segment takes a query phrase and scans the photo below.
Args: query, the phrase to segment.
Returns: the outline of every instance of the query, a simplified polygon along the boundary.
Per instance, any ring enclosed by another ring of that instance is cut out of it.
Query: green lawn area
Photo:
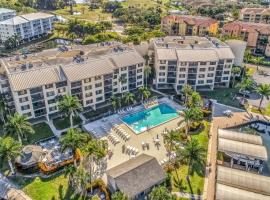
[[[34,134],[29,134],[27,140],[28,138],[27,142],[28,144],[32,144],[40,140],[51,137],[51,136],[55,136],[54,135],[52,131],[48,125],[46,123],[42,122],[43,123],[36,124],[32,126],[35,132]]]
[[[65,117],[61,118],[57,118],[53,120],[53,123],[56,129],[61,130],[65,129],[70,127],[70,121],[69,117]],[[74,126],[80,124],[82,121],[79,116],[75,116],[77,117],[73,117],[73,124]]]
[[[199,93],[204,97],[210,98],[211,99],[215,99],[220,103],[231,106],[236,107],[242,107],[236,99],[233,99],[234,95],[238,92],[238,89],[234,88],[226,88],[222,89],[216,89],[212,91],[203,91]]]
[[[58,175],[48,179],[34,178],[35,179],[18,178],[12,181],[16,183],[17,184],[19,184],[20,188],[28,195],[34,200],[45,200],[43,199],[50,200],[82,200],[79,196],[74,194],[72,189],[68,185],[68,179],[63,176],[65,175]]]
[[[266,108],[261,108],[261,110],[257,110],[259,109],[255,107],[252,107],[251,111],[255,113],[261,114],[266,116],[270,116],[270,102]]]
[[[177,192],[180,190],[178,184],[177,185],[178,179],[182,182],[181,187],[181,191],[188,193],[198,194],[202,194],[204,185],[204,174],[199,172],[204,172],[204,169],[198,168],[190,177],[190,183],[191,183],[190,187],[186,178],[188,170],[188,166],[187,165],[183,165],[176,171],[178,172],[176,173],[175,169],[172,173],[172,191]],[[204,125],[204,129],[198,134],[197,135],[193,135],[192,138],[197,139],[200,143],[205,149],[207,152],[208,143],[209,139],[208,138],[208,133],[210,129],[210,122],[204,121],[203,120]],[[206,155],[207,155],[205,152],[205,160],[207,159]],[[178,174],[179,177],[177,179],[177,174]]]

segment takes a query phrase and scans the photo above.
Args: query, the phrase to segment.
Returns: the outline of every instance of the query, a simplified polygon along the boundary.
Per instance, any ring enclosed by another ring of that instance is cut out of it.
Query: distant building
[[[131,199],[143,199],[151,191],[153,187],[159,185],[165,181],[165,173],[162,168],[154,157],[145,154],[141,154],[135,158],[121,164],[107,171],[107,177],[109,189],[113,192],[120,191],[127,195]]]
[[[253,49],[253,52],[257,54],[263,54],[267,56],[270,56],[270,46],[269,42],[270,32],[270,25],[268,24],[246,22],[236,21],[224,25],[223,28],[222,33],[223,35],[234,36],[238,36],[243,38],[243,40],[247,42],[247,46]]]
[[[175,36],[169,36],[169,37],[154,39],[155,61],[156,81],[156,87],[159,89],[174,89],[177,93],[182,89],[183,85],[188,84],[192,86],[196,90],[212,90],[218,87],[228,87],[230,82],[231,70],[235,57],[229,46],[215,38],[211,38],[192,36],[179,37]]]
[[[241,20],[245,22],[265,23],[269,24],[270,22],[270,8],[243,8],[240,13],[240,20]]]
[[[16,16],[16,11],[14,10],[4,8],[0,8],[0,21],[6,20],[11,18],[15,16]]]
[[[53,25],[52,24],[55,18],[55,16],[50,14],[44,13],[30,13],[32,14],[27,14],[13,17],[4,21],[0,22],[0,33],[1,41],[4,42],[9,38],[13,36],[13,35],[17,35],[20,39],[22,41],[27,42],[47,34],[53,29]]]
[[[195,16],[184,15],[178,16],[180,15],[170,15],[163,17],[161,21],[161,30],[170,35],[178,35],[183,36],[188,35],[197,36],[214,35],[217,33],[218,27],[218,21],[212,18]]]

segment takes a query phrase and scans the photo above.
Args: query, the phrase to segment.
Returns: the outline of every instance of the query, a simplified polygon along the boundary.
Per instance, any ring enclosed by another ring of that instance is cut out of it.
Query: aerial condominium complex
[[[170,35],[179,35],[183,36],[187,35],[192,36],[199,36],[214,35],[217,33],[218,29],[218,21],[214,19],[207,17],[196,16],[182,15],[181,16],[177,15],[170,15],[162,18],[161,23],[161,30]]]
[[[265,23],[269,24],[270,22],[270,9],[268,8],[243,8],[240,13],[240,19],[245,22]]]
[[[34,13],[26,14],[18,16],[11,17],[5,20],[0,22],[0,33],[1,41],[4,42],[9,38],[15,35],[17,35],[20,40],[26,42],[32,40],[49,33],[53,28],[52,24],[55,18],[55,16],[50,14],[44,13],[39,13]]]
[[[269,24],[257,23],[246,22],[238,21],[233,21],[235,22],[228,23],[223,26],[222,34],[224,35],[233,36],[238,36],[243,38],[243,40],[247,42],[247,46],[251,48],[255,54],[263,54],[267,56],[270,56],[270,44],[269,40],[270,32],[270,26]]]
[[[179,92],[184,84],[189,84],[196,90],[212,90],[216,87],[228,87],[230,79],[232,65],[233,65],[235,56],[229,46],[215,38],[197,37],[198,36],[172,37],[159,38],[154,40],[155,59],[156,83],[157,88],[162,89],[167,89],[172,88]]]
[[[133,90],[143,85],[144,60],[136,51],[121,44],[114,45],[100,46],[76,46],[71,48],[64,46],[54,49],[47,50],[39,53],[18,56],[2,59],[0,69],[0,90],[6,100],[11,111],[16,111],[31,118],[47,117],[52,117],[58,113],[58,98],[64,95],[76,95],[85,109],[95,109],[106,105],[113,94],[122,93]]]

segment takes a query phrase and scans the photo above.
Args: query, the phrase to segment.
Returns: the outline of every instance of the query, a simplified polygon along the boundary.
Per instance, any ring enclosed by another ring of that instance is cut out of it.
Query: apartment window
[[[232,63],[232,59],[229,59],[225,61],[228,63]]]
[[[85,94],[85,97],[91,97],[92,96],[92,92],[89,92]]]
[[[199,71],[201,72],[205,72],[206,70],[206,68],[200,68]]]
[[[209,66],[208,71],[214,71],[216,69],[214,67],[210,67]]]
[[[75,81],[77,82],[72,82],[71,85],[72,88],[76,87],[80,87],[81,85],[81,81]]]
[[[161,70],[165,70],[167,68],[164,66],[160,66],[159,69]]]
[[[180,68],[179,71],[181,72],[185,72],[186,70],[186,68]]]
[[[96,93],[96,95],[102,94],[102,90],[97,90]]]
[[[92,88],[92,86],[90,85],[86,86],[85,85],[85,90],[91,90]]]
[[[179,74],[179,78],[185,78],[185,74]]]
[[[56,101],[55,99],[50,99],[52,100],[48,100],[48,104],[52,104],[57,102]]]
[[[56,88],[67,86],[67,82],[65,81],[61,82],[56,83]]]
[[[208,63],[204,62],[200,62],[200,65],[206,65]]]
[[[19,98],[19,102],[21,103],[26,102],[29,100],[28,97],[22,97],[24,98]]]
[[[141,73],[143,70],[142,69],[138,69],[137,72],[137,73]]]
[[[228,75],[230,72],[231,71],[225,71],[222,73]]]
[[[121,71],[126,71],[127,69],[127,67],[123,67],[122,66]]]
[[[180,62],[181,67],[182,66],[186,66],[187,64],[187,62]]]
[[[25,106],[21,106],[21,110],[24,111],[25,110],[29,110],[30,109],[30,105],[23,105]]]
[[[88,83],[91,82],[91,78],[86,78],[88,79],[84,79],[84,83]]]
[[[198,84],[204,84],[204,80],[198,80]]]
[[[58,88],[58,93],[62,93],[66,91],[66,88]]]
[[[165,76],[167,74],[164,72],[159,72],[159,76]]]
[[[32,113],[30,112],[22,114],[27,117],[33,116],[32,115]]]
[[[57,110],[57,106],[52,106],[54,107],[49,107],[49,111],[51,112]]]
[[[45,89],[48,89],[53,88],[53,84],[47,84],[46,86],[45,84]]]
[[[142,81],[138,81],[140,82],[137,82],[137,86],[142,85]]]
[[[221,79],[225,80],[229,80],[229,77],[224,77]]]
[[[224,65],[224,68],[231,68],[231,65],[229,63],[228,65]]]
[[[216,65],[216,62],[210,62],[210,65]]]
[[[142,67],[143,65],[143,63],[139,63],[138,66],[138,67]]]
[[[179,84],[185,84],[185,80],[179,80]]]
[[[113,82],[113,86],[116,86],[117,84],[117,82]]]
[[[165,78],[159,78],[159,82],[165,82]]]
[[[27,94],[27,90],[20,90],[22,91],[18,91],[18,94],[19,96]]]
[[[208,72],[207,77],[214,77],[214,73],[209,73]]]
[[[102,83],[96,83],[95,86],[95,88],[98,88],[102,86]]]
[[[96,97],[96,102],[102,101],[103,99],[103,97],[98,97],[97,99]]]
[[[137,79],[142,79],[142,75],[138,75],[140,76],[137,76]]]
[[[198,77],[201,78],[205,78],[205,75],[203,74],[199,74]]]
[[[127,86],[123,86],[122,88],[122,92],[123,91],[127,90]]]
[[[213,80],[207,80],[207,83],[213,83]]]
[[[86,105],[92,104],[93,102],[93,100],[91,99],[86,101]]]
[[[198,66],[198,62],[189,62],[189,66]]]
[[[47,97],[54,96],[55,95],[54,91],[49,91],[51,92],[47,92],[46,95]]]
[[[95,81],[100,80],[103,78],[100,76],[96,76],[95,79]]]
[[[166,64],[166,60],[160,60],[160,64]]]

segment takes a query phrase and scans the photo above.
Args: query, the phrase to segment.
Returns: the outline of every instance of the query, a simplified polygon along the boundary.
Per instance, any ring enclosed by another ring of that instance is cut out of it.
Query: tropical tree
[[[187,106],[189,108],[201,107],[202,103],[202,100],[200,94],[197,92],[192,92],[188,99]]]
[[[241,69],[240,67],[233,67],[231,72],[232,74],[232,87],[234,87],[236,75],[237,76],[239,73],[240,75]]]
[[[119,191],[117,192],[116,192],[111,196],[111,200],[128,200],[128,197],[123,193]]]
[[[187,107],[187,104],[189,96],[190,95],[192,94],[193,90],[191,86],[187,84],[186,84],[184,85],[183,86],[181,92],[183,93],[185,98],[184,101],[184,102]]]
[[[26,134],[34,134],[34,131],[30,123],[28,122],[27,117],[16,112],[13,116],[8,116],[7,122],[5,125],[5,129],[7,134],[11,135],[16,134],[18,138],[18,140],[22,145],[22,138],[27,138]]]
[[[0,95],[0,119],[5,125],[6,121],[5,119],[6,115],[6,105],[4,100]]]
[[[150,90],[146,87],[140,87],[139,90],[140,94],[141,92],[141,96],[142,102],[144,99],[148,99],[149,98],[151,94]]]
[[[129,105],[130,103],[134,103],[135,99],[134,100],[135,96],[135,95],[129,92],[128,92],[124,94],[124,97],[125,103]]]
[[[64,151],[67,149],[71,149],[74,155],[75,155],[77,149],[82,149],[84,146],[90,139],[89,135],[80,131],[79,129],[70,128],[69,130],[68,128],[67,134],[64,135],[60,137],[60,140],[62,151]],[[77,167],[77,163],[75,158],[74,161],[74,166]]]
[[[164,137],[164,142],[167,146],[169,148],[167,148],[170,156],[171,154],[171,153],[174,148],[174,146],[175,142],[179,140],[179,133],[177,131],[173,131],[173,130],[171,131],[166,134],[164,134],[163,139]],[[169,155],[169,161],[170,159],[171,155],[170,157]]]
[[[18,142],[13,139],[14,138],[9,137],[1,138],[0,136],[0,156],[2,160],[7,159],[10,169],[13,175],[14,173],[15,175],[15,169],[13,165],[13,162],[17,156],[21,155],[22,145]]]
[[[74,180],[75,184],[74,184],[76,189],[78,193],[80,193],[82,197],[86,196],[86,191],[87,193],[86,188],[87,184],[89,183],[90,177],[89,173],[87,172],[83,166],[79,166],[79,168],[77,168],[74,174]]]
[[[155,187],[151,192],[149,195],[150,200],[176,200],[176,197],[172,195],[171,194],[167,189],[167,188],[163,186],[158,186],[160,187]]]
[[[73,187],[75,186],[74,181],[75,177],[74,177],[76,172],[76,168],[75,165],[69,165],[65,167],[64,174],[65,178],[69,177],[68,178],[68,180],[69,186]]]
[[[205,160],[205,149],[200,145],[198,140],[196,139],[190,139],[192,140],[188,141],[185,147],[185,148],[180,150],[182,155],[182,157],[185,163],[187,163],[188,167],[187,181],[188,180],[189,182],[189,177],[194,171],[199,169],[203,169],[203,167],[198,167],[200,166],[204,166]]]
[[[270,84],[260,84],[256,90],[261,96],[260,100],[259,109],[260,111],[261,107],[262,102],[264,99],[265,98],[269,99],[270,95]]]
[[[145,78],[146,82],[145,80],[145,85],[147,88],[148,79],[152,72],[152,70],[150,66],[145,66],[144,71]]]
[[[64,113],[68,115],[70,118],[70,126],[72,129],[73,125],[73,118],[77,113],[77,111],[82,111],[82,106],[77,96],[70,96],[66,95],[62,97],[62,98],[59,102],[59,110]]]
[[[113,107],[113,108],[115,112],[118,105],[118,100],[119,100],[114,94],[112,97],[111,95],[110,101]]]
[[[241,82],[236,85],[237,88],[239,88],[239,91],[244,91],[252,89],[253,83],[254,83],[253,80],[248,77],[245,77]],[[245,92],[244,95],[245,97]]]

